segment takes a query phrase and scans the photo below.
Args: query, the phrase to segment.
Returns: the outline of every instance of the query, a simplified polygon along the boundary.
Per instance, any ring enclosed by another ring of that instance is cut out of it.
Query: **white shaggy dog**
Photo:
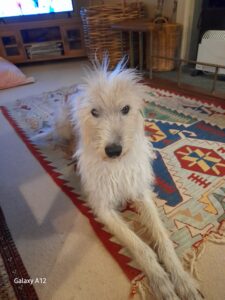
[[[101,222],[108,226],[109,230],[128,248],[135,259],[148,278],[150,286],[157,299],[170,300],[180,299],[185,300],[196,300],[201,298],[193,279],[183,269],[181,263],[176,255],[172,244],[160,220],[154,203],[151,196],[151,192],[154,181],[154,177],[151,165],[154,155],[152,147],[144,134],[144,120],[141,113],[145,88],[134,70],[125,69],[122,61],[113,72],[107,71],[107,62],[105,61],[102,66],[95,66],[94,70],[90,70],[85,83],[79,92],[70,103],[70,113],[74,127],[72,135],[76,134],[77,142],[75,156],[82,183],[88,203]],[[153,243],[154,249],[141,240],[129,227],[123,220],[117,212],[117,208],[125,205],[128,201],[132,201],[136,206],[141,222],[147,229]],[[68,121],[68,117],[65,113],[58,123],[57,128],[66,128],[65,134],[68,138],[69,125],[64,123]]]

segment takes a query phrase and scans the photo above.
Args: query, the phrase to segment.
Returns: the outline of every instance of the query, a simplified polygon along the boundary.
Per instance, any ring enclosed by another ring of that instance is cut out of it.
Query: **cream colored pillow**
[[[6,60],[1,57],[0,58],[0,89],[4,89],[21,85],[32,83],[35,81],[33,77],[27,77],[13,64]]]

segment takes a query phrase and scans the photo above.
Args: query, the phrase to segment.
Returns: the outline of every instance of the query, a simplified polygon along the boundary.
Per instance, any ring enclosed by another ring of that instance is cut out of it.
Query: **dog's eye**
[[[92,116],[95,116],[93,117],[98,118],[99,117],[99,113],[98,110],[94,109],[92,109],[91,112]]]
[[[122,114],[124,115],[128,114],[129,110],[130,110],[130,106],[127,105],[125,106],[121,109]]]

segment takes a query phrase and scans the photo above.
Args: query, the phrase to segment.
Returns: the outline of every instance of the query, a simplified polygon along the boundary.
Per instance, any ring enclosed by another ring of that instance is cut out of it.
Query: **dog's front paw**
[[[188,273],[184,272],[180,277],[176,279],[175,288],[176,292],[180,298],[180,299],[185,300],[200,300],[204,299],[204,297],[200,292],[198,289],[197,283],[195,281]]]
[[[151,288],[157,299],[158,300],[179,300],[178,296],[176,295],[174,286],[170,280],[168,275],[165,273],[160,273],[162,274],[157,274],[157,276],[154,276],[154,278],[149,279],[149,281]]]

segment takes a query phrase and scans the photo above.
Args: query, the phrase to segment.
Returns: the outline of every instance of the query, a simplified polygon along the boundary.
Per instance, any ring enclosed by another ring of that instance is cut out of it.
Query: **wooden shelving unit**
[[[14,63],[24,63],[36,61],[42,61],[86,56],[84,44],[82,25],[79,18],[71,17],[72,18],[46,20],[42,21],[16,23],[0,24],[0,56],[5,58]],[[48,50],[43,50],[35,54],[33,50],[36,47],[42,47],[45,45]],[[57,50],[52,50],[57,47]]]

